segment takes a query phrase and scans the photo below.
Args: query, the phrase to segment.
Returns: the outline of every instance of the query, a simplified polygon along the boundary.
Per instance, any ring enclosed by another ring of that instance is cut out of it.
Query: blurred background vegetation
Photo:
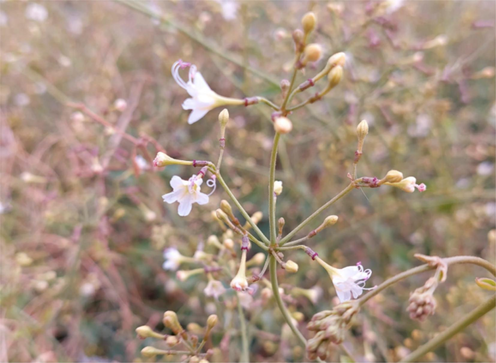
[[[495,3],[491,1],[410,1],[375,13],[373,2],[279,1],[177,1],[142,1],[139,10],[112,1],[0,2],[0,166],[1,272],[0,349],[2,361],[140,361],[139,350],[146,344],[135,337],[134,328],[147,323],[160,329],[162,312],[175,309],[183,323],[204,322],[213,311],[227,321],[232,307],[227,303],[216,304],[202,293],[207,278],[198,275],[183,283],[162,269],[164,247],[175,246],[186,256],[192,256],[199,242],[222,232],[210,213],[226,195],[219,187],[207,206],[196,206],[188,218],[177,217],[176,206],[162,203],[161,195],[170,191],[169,180],[173,174],[189,177],[193,171],[178,166],[154,171],[142,152],[110,129],[77,114],[68,102],[80,102],[129,135],[154,137],[170,156],[185,159],[217,159],[218,112],[214,111],[192,126],[186,124],[187,114],[180,106],[187,95],[171,78],[170,68],[177,59],[195,63],[213,90],[222,95],[239,98],[261,95],[280,102],[279,80],[289,77],[293,51],[291,34],[306,11],[315,11],[319,21],[315,39],[326,50],[322,61],[306,69],[308,76],[315,74],[332,54],[344,50],[348,58],[343,82],[322,101],[291,114],[294,130],[282,140],[276,179],[284,182],[284,192],[278,201],[278,216],[285,216],[287,231],[346,186],[356,146],[355,127],[364,118],[371,125],[358,175],[379,177],[394,168],[427,184],[427,192],[408,194],[392,188],[356,191],[330,209],[341,221],[311,241],[310,246],[333,265],[341,267],[359,262],[373,270],[372,285],[418,264],[413,253],[447,256],[476,255],[495,263],[495,139],[496,113],[494,71],[496,47],[494,31]],[[486,276],[479,268],[455,266],[437,291],[438,313],[423,323],[409,320],[407,310],[409,292],[422,285],[429,275],[415,276],[372,300],[360,314],[345,346],[359,359],[397,360],[483,301],[488,294],[473,283],[476,276]],[[268,107],[231,107],[223,174],[249,213],[264,211],[261,229],[268,232],[267,201],[268,162],[273,133]],[[304,360],[304,352],[287,332],[281,333],[282,318],[273,301],[249,306],[251,359],[262,361]],[[494,311],[425,358],[434,361],[495,361]],[[300,329],[318,311],[333,307],[335,293],[326,272],[298,251],[286,255],[301,266],[298,275],[281,274],[280,279],[289,297],[291,286],[322,289],[323,295],[315,305],[304,299],[287,299],[291,309],[305,314]],[[232,332],[231,344],[223,345],[212,361],[230,361],[237,358],[240,336]],[[112,109],[118,98],[128,101],[124,113]],[[217,345],[228,329],[218,330],[212,341]],[[157,150],[151,141],[147,147],[152,157]],[[335,360],[344,353],[337,347]]]

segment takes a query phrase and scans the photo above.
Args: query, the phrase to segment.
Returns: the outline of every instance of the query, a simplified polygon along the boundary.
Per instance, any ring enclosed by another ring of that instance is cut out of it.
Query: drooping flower
[[[243,250],[242,253],[240,266],[237,274],[233,279],[230,284],[231,288],[237,291],[245,291],[248,289],[249,285],[246,276],[246,258],[247,250]]]
[[[202,176],[194,175],[186,181],[177,176],[173,176],[170,182],[173,191],[162,196],[164,201],[170,204],[179,201],[178,214],[181,216],[187,216],[191,212],[193,203],[197,203],[200,205],[208,204],[209,200],[209,196],[201,192],[201,185],[203,181]]]
[[[371,288],[364,288],[366,282],[370,277],[373,272],[369,269],[364,270],[362,265],[359,263],[355,266],[349,266],[342,269],[338,269],[331,266],[318,257],[314,258],[320,265],[326,269],[330,276],[336,290],[339,300],[343,302],[350,300],[352,297],[356,299],[363,293],[363,290],[368,290]]]
[[[205,295],[211,297],[215,297],[213,298],[218,299],[220,295],[224,294],[226,291],[221,281],[216,280],[209,274],[208,279],[209,277],[209,281],[204,291]]]
[[[426,186],[424,183],[418,184],[416,184],[416,178],[412,176],[400,180],[402,181],[395,183],[389,183],[387,182],[383,184],[388,185],[396,187],[401,189],[407,192],[412,193],[414,192],[416,187],[420,191],[418,192],[423,192],[426,190]]]
[[[193,124],[199,120],[211,110],[222,105],[241,105],[245,103],[245,101],[241,99],[236,99],[223,97],[212,91],[201,74],[195,66],[180,60],[172,65],[172,74],[175,80],[182,88],[186,90],[191,97],[185,100],[182,105],[183,109],[192,111],[189,116],[188,121],[189,124]],[[189,73],[188,83],[184,81],[179,74],[179,70],[190,66]]]

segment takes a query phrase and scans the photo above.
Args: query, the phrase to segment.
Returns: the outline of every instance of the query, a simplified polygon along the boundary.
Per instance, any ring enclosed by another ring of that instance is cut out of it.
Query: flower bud
[[[496,281],[492,280],[494,279],[486,278],[476,278],[475,280],[477,285],[483,289],[486,290],[492,291],[496,291]]]
[[[326,217],[321,225],[314,230],[310,232],[307,236],[307,238],[311,238],[315,236],[315,235],[319,233],[324,229],[333,225],[337,223],[338,219],[338,216],[334,215],[332,215],[327,217]]]
[[[274,184],[274,194],[276,194],[278,196],[282,193],[283,189],[282,181],[275,181]]]
[[[403,180],[403,174],[400,172],[396,170],[390,170],[383,179],[382,181],[384,182],[393,183],[397,183]]]
[[[292,129],[293,127],[292,123],[288,118],[284,117],[279,117],[275,119],[274,124],[274,128],[276,132],[281,134],[285,134],[289,133]]]
[[[228,249],[233,249],[234,245],[234,241],[230,238],[226,238],[223,242],[224,246]]]
[[[290,260],[288,260],[284,265],[285,270],[291,273],[296,273],[298,270],[299,266],[294,262]]]
[[[179,343],[179,339],[177,337],[173,336],[168,336],[165,341],[167,345],[172,346],[170,347],[177,345]]]
[[[187,161],[174,159],[162,152],[158,152],[153,162],[154,166],[159,167],[163,167],[169,165],[186,165],[188,166],[193,165],[193,161]]]
[[[284,98],[286,96],[290,86],[290,82],[286,79],[283,79],[280,83],[281,92],[282,92]]]
[[[247,262],[247,266],[259,265],[263,263],[265,260],[265,254],[261,252],[256,254]]]
[[[367,135],[369,130],[368,124],[366,120],[362,120],[357,127],[357,136],[359,140],[363,140]]]
[[[200,362],[200,358],[197,356],[192,356],[190,357],[188,362],[191,363],[198,363]]]
[[[147,357],[149,358],[154,357],[157,355],[162,355],[166,353],[165,351],[161,350],[151,346],[146,346],[148,347],[144,347],[141,351],[142,356]]]
[[[331,56],[328,60],[327,64],[331,69],[337,66],[339,66],[344,67],[346,60],[346,55],[342,51]]]
[[[229,120],[229,113],[227,109],[223,109],[219,114],[218,119],[221,125],[221,127],[225,127],[227,124]]]
[[[280,219],[279,217],[278,224],[278,234],[281,235],[282,235],[282,232],[285,224],[285,220],[282,216]]]
[[[165,335],[154,332],[151,328],[145,325],[146,326],[141,326],[139,327],[135,330],[137,334],[141,339],[150,338],[164,339],[165,337]]]
[[[209,245],[217,247],[218,249],[222,249],[222,245],[219,240],[217,236],[213,235],[210,235],[207,239],[207,245]]]
[[[260,211],[256,211],[251,217],[252,221],[256,224],[257,224],[261,221],[263,217],[263,213]]]
[[[302,25],[304,33],[307,34],[311,33],[315,28],[316,24],[316,17],[314,13],[312,12],[308,12],[303,16],[302,21]]]
[[[340,66],[336,66],[329,72],[328,77],[329,83],[328,88],[333,88],[338,85],[342,78],[343,74],[343,68]]]
[[[166,311],[164,314],[163,320],[163,324],[170,329],[176,334],[182,331],[182,328],[178,320],[176,313],[172,311]]]
[[[299,51],[304,45],[304,36],[303,32],[299,29],[296,29],[293,33],[292,35],[296,50]]]
[[[195,275],[204,272],[204,269],[202,268],[197,268],[199,269],[188,270],[190,271],[181,270],[177,271],[176,274],[176,278],[182,282],[186,281],[186,280]]]
[[[217,325],[218,321],[218,316],[214,314],[213,314],[209,316],[207,320],[207,326],[210,330],[211,329]]]
[[[85,118],[84,114],[78,111],[71,114],[71,121],[76,122],[82,122],[86,119]]]
[[[321,58],[322,54],[322,48],[319,44],[313,43],[308,45],[307,45],[304,50],[303,57],[301,61],[301,66],[305,66],[306,65],[310,62],[315,62],[319,60]]]
[[[232,208],[229,203],[225,200],[222,200],[220,206],[221,206],[221,210],[225,213],[234,224],[238,225],[239,223],[238,219],[234,216],[232,209]]]

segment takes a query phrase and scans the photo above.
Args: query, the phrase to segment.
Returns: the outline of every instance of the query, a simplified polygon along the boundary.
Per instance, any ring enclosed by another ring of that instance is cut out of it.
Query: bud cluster
[[[333,349],[333,344],[341,344],[344,339],[345,333],[349,326],[354,315],[359,311],[358,306],[355,302],[349,301],[336,306],[333,310],[322,311],[314,315],[307,326],[307,330],[317,332],[313,338],[309,339],[306,348],[309,359],[313,360],[319,358],[325,361]]]
[[[421,287],[416,289],[410,296],[409,301],[409,305],[407,309],[409,313],[410,318],[415,320],[424,321],[429,315],[434,315],[436,306],[437,305],[436,300],[433,295],[434,291],[438,284],[437,278],[431,278]]]

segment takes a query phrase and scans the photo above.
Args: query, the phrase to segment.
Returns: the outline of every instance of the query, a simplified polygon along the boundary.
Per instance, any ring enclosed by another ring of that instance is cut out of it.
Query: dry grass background
[[[176,310],[184,323],[205,321],[213,302],[201,293],[207,281],[200,277],[179,284],[173,273],[162,271],[162,248],[176,245],[184,255],[193,255],[198,242],[220,231],[210,214],[226,196],[219,188],[207,206],[195,208],[188,218],[177,217],[176,208],[160,201],[173,174],[189,176],[191,171],[174,166],[158,172],[146,167],[135,176],[132,144],[89,118],[78,120],[67,101],[79,102],[132,135],[151,135],[171,156],[187,159],[215,159],[217,154],[217,112],[211,112],[194,126],[186,125],[187,113],[180,108],[187,95],[172,79],[169,68],[178,58],[195,63],[216,93],[236,97],[261,95],[279,100],[278,81],[289,76],[287,66],[292,57],[291,33],[307,10],[315,11],[320,21],[315,39],[324,46],[326,57],[341,50],[349,54],[344,81],[324,101],[291,114],[295,130],[282,141],[277,179],[284,181],[284,195],[278,202],[278,210],[291,228],[344,187],[355,149],[355,126],[363,118],[371,125],[359,174],[380,176],[395,168],[429,185],[426,194],[408,194],[389,189],[357,191],[331,209],[341,221],[312,242],[312,247],[334,265],[345,266],[359,261],[373,269],[373,285],[416,264],[414,252],[443,256],[476,255],[495,262],[495,138],[496,116],[494,70],[496,52],[494,30],[495,2],[486,1],[411,1],[395,12],[376,19],[367,14],[368,3],[355,1],[346,3],[258,1],[240,3],[236,21],[225,20],[216,1],[151,1],[142,3],[180,24],[187,32],[155,20],[121,4],[109,1],[39,2],[48,14],[42,22],[26,17],[32,2],[0,2],[0,119],[1,287],[0,360],[5,361],[137,361],[142,344],[133,330],[144,323],[157,324],[166,309]],[[379,360],[398,359],[484,300],[487,293],[474,285],[474,278],[485,273],[477,268],[453,267],[447,283],[437,289],[438,313],[423,324],[409,320],[406,309],[409,292],[423,284],[427,276],[414,277],[373,300],[361,313],[356,327],[351,331],[348,346],[361,358],[369,348]],[[267,211],[266,186],[272,133],[269,110],[263,106],[230,108],[224,174],[249,212]],[[281,331],[282,320],[274,303],[248,313],[253,329],[252,358],[261,361],[304,360],[302,354]],[[496,351],[493,311],[426,358],[435,361],[495,361]],[[298,275],[281,275],[282,283],[304,287],[320,286],[325,293],[315,306],[303,300],[293,305],[309,319],[315,312],[332,307],[334,294],[325,271],[310,262],[306,255],[295,252],[289,256],[301,266]],[[237,358],[237,335],[217,358],[226,361]],[[117,98],[127,99],[128,109],[122,113],[111,109]],[[152,156],[157,150],[151,142],[147,148]],[[219,307],[218,315],[228,314],[226,307]],[[268,219],[259,224],[267,232]],[[219,341],[225,332],[218,331],[215,340]]]

